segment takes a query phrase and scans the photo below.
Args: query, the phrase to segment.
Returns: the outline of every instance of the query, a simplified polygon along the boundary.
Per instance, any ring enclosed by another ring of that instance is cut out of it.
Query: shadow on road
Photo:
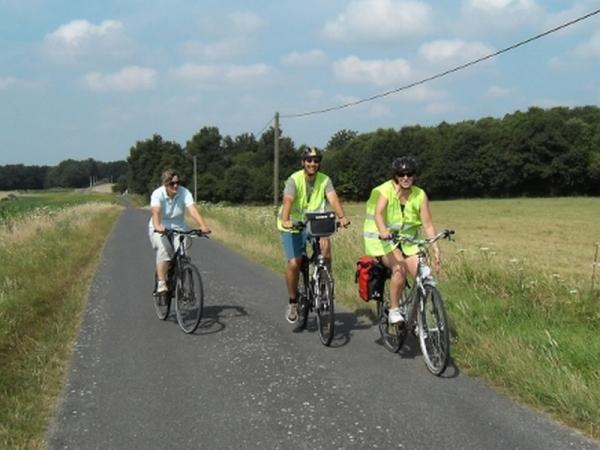
[[[370,329],[373,324],[360,321],[356,314],[352,313],[342,313],[336,312],[335,317],[334,336],[330,346],[335,348],[345,346],[351,339],[353,330]],[[305,332],[314,333],[318,333],[318,328],[315,314],[309,317],[305,330],[296,327],[293,331],[296,333]]]
[[[422,358],[422,353],[418,339],[413,334],[409,334],[406,339],[402,347],[398,353],[399,357],[403,359],[407,359]],[[458,377],[460,373],[460,370],[451,357],[446,370],[438,377],[444,379],[449,379]],[[384,347],[381,336],[375,342],[378,346]]]
[[[223,331],[226,327],[226,323],[227,319],[239,317],[247,316],[247,312],[244,307],[236,305],[216,305],[212,306],[205,306],[203,313],[203,317],[197,329],[194,334],[201,335],[205,335],[212,334]]]

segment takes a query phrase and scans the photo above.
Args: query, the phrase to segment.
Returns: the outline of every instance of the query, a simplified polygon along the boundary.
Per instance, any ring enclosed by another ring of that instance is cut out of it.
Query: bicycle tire
[[[155,272],[154,278],[153,301],[155,311],[159,319],[164,321],[168,316],[170,311],[171,299],[171,294],[170,290],[162,294],[158,294],[157,291],[158,278]]]
[[[388,319],[389,303],[389,296],[385,294],[383,300],[377,302],[377,314],[378,326],[384,347],[389,351],[393,353],[397,353],[403,345],[407,334],[407,330],[404,323],[391,324]]]
[[[298,287],[298,295],[297,299],[298,303],[298,318],[297,329],[305,329],[307,325],[308,317],[310,306],[310,300],[312,296],[308,288],[308,261],[304,255],[301,268],[302,267],[299,278]]]
[[[441,295],[436,286],[425,285],[425,295],[422,299],[418,312],[417,317],[419,339],[422,353],[427,369],[434,375],[439,376],[444,372],[448,364],[450,356],[450,350],[449,327],[447,316]]]
[[[318,269],[316,282],[318,286],[318,297],[315,302],[318,329],[320,338],[323,345],[328,346],[331,344],[334,335],[335,323],[334,298],[334,286],[332,278],[327,269],[323,267]]]
[[[180,327],[185,333],[190,334],[196,330],[202,317],[204,300],[204,295],[202,279],[199,271],[196,266],[190,263],[183,263],[180,271],[175,290],[175,306],[177,321]]]

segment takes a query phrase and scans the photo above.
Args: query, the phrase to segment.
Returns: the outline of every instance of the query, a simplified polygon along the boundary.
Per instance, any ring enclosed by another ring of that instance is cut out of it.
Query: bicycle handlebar
[[[165,228],[165,230],[163,231],[154,230],[155,233],[158,233],[168,235],[182,235],[196,237],[202,237],[209,238],[208,233],[204,233],[204,232],[198,229],[194,229],[187,231]]]
[[[385,240],[392,241],[395,243],[407,243],[414,244],[420,246],[424,246],[432,244],[440,239],[447,239],[451,242],[453,240],[452,236],[455,234],[455,230],[444,229],[433,237],[428,239],[418,239],[413,236],[409,235],[402,234],[397,231],[393,232],[389,239],[383,239],[380,235],[379,240]]]

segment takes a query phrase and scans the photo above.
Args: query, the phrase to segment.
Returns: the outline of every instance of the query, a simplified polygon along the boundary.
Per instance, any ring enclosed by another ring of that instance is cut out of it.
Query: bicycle
[[[172,245],[175,238],[179,239],[179,245],[172,259],[168,273],[167,286],[168,290],[162,294],[157,293],[158,278],[155,271],[154,281],[153,300],[156,313],[159,319],[164,320],[169,316],[172,298],[175,297],[175,308],[177,321],[181,329],[188,334],[193,333],[199,325],[203,311],[204,295],[202,279],[199,270],[192,262],[187,252],[191,245],[186,243],[186,237],[194,238],[199,237],[209,237],[200,230],[181,231],[167,228],[164,232]]]
[[[377,302],[378,327],[385,347],[393,353],[399,352],[410,330],[418,337],[423,357],[427,368],[432,374],[439,376],[445,371],[450,357],[450,336],[448,320],[442,297],[427,262],[426,247],[441,239],[453,240],[454,231],[445,229],[431,239],[418,239],[411,236],[394,233],[390,240],[395,244],[410,243],[419,246],[417,273],[412,289],[407,285],[400,299],[400,305],[405,321],[394,324],[389,322],[388,315],[390,306],[389,295],[385,294],[382,300]],[[391,274],[389,270],[383,271],[386,280],[390,278]]]
[[[323,345],[329,346],[334,336],[335,317],[334,304],[334,282],[329,269],[321,252],[320,239],[331,236],[341,224],[335,220],[335,213],[331,212],[323,213],[305,213],[305,222],[298,222],[294,224],[294,229],[302,230],[304,227],[308,227],[308,237],[307,241],[310,245],[312,250],[310,257],[306,250],[302,253],[301,272],[298,284],[298,329],[306,328],[309,312],[315,311],[320,340]]]

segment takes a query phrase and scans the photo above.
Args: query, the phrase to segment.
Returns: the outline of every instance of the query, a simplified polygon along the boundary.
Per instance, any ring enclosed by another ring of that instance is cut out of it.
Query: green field
[[[65,372],[86,302],[90,281],[105,240],[120,209],[111,203],[113,196],[64,192],[20,196],[15,200],[0,201],[0,210],[4,213],[0,226],[0,300],[0,449],[42,449],[49,422],[55,411],[56,399],[63,388]]]
[[[70,191],[57,191],[27,192],[23,193],[15,192],[10,193],[0,196],[0,224],[32,214],[51,214],[62,208],[74,206],[91,202],[114,202],[115,195],[111,194],[105,194]]]
[[[453,358],[458,369],[481,377],[509,395],[553,415],[560,420],[597,438],[600,434],[600,273],[594,274],[594,259],[600,237],[600,199],[592,198],[470,200],[432,202],[433,219],[437,228],[456,229],[456,242],[442,242],[443,269],[439,276],[440,286],[445,297],[453,329]],[[201,212],[206,215],[217,239],[282,274],[283,279],[284,258],[275,224],[275,209],[271,207],[200,205]],[[354,224],[334,237],[334,273],[336,281],[336,301],[366,320],[373,320],[373,305],[360,301],[354,281],[355,260],[363,254],[362,231],[365,204],[346,204],[346,212]]]

